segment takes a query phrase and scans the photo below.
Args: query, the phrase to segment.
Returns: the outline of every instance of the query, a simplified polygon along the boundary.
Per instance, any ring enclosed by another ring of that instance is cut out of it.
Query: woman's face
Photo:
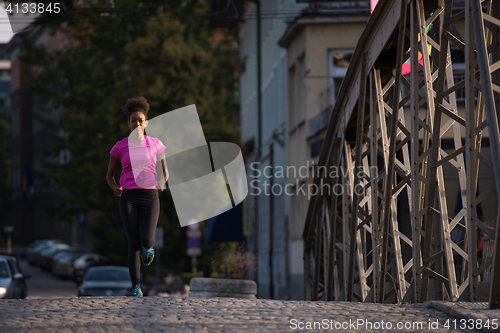
[[[129,121],[129,125],[131,132],[133,131],[139,126],[142,133],[144,133],[144,129],[146,124],[147,124],[147,121],[144,114],[142,112],[138,111],[131,114],[130,117]]]

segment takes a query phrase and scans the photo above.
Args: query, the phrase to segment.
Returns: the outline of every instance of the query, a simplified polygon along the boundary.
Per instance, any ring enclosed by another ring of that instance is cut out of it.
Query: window
[[[11,259],[7,259],[7,261],[9,265],[10,270],[12,274],[13,275],[18,273],[22,273],[20,269],[15,260]]]
[[[286,53],[284,53],[280,61],[280,76],[281,74],[280,83],[280,95],[281,93],[280,100],[281,101],[280,116],[278,126],[282,124],[282,123],[286,121],[287,98],[286,88],[287,80],[287,74],[286,70],[287,64],[287,60]]]
[[[19,167],[17,167],[14,171],[14,176],[13,183],[14,181],[13,187],[15,188],[19,188],[21,184],[21,171]]]
[[[329,77],[330,75],[329,84],[329,100],[332,105],[336,103],[335,102],[340,90],[342,82],[345,76],[351,60],[352,59],[353,51],[337,50],[329,50]]]
[[[457,103],[458,102],[464,102],[466,99],[466,93],[465,84],[464,86],[456,90],[455,94]],[[453,78],[454,78],[454,83],[456,84],[465,79],[465,75],[463,74],[455,74]],[[475,100],[479,97],[479,91],[476,87],[476,89],[474,89],[474,96]]]
[[[71,152],[67,149],[62,149],[64,150],[60,150],[59,159],[59,164],[62,165],[66,164],[70,161],[71,157]]]
[[[300,225],[299,221],[300,217],[299,212],[299,196],[297,195],[294,196],[295,202],[294,204],[295,208],[294,221],[295,223],[294,238],[299,238],[300,236],[300,229],[299,225]]]
[[[289,96],[289,106],[290,104],[289,113],[289,119],[290,129],[296,127],[297,123],[297,87],[296,83],[297,79],[295,73],[295,66],[290,69],[289,74],[292,79],[290,83],[289,90],[290,91]]]
[[[307,215],[307,210],[308,202],[307,195],[303,195],[303,224],[304,226]]]
[[[301,120],[304,120],[306,117],[306,95],[307,91],[306,82],[306,72],[307,72],[306,68],[306,64],[305,57],[302,57],[301,62],[301,107],[302,115]]]
[[[328,10],[330,11],[349,10],[353,10],[353,9],[358,11],[362,10],[366,10],[366,11],[370,10],[370,0],[352,0],[348,1],[344,0],[291,0],[291,4],[300,7],[308,5],[311,3],[319,3],[323,12]]]
[[[278,96],[278,91],[277,87],[278,83],[278,66],[276,66],[273,71],[272,79],[271,84],[271,93],[270,104],[271,108],[270,110],[272,117],[272,125],[271,132],[275,130],[278,126],[279,122],[278,118],[279,114],[278,101],[279,101]]]
[[[6,263],[4,261],[0,261],[0,278],[10,278],[10,274]]]

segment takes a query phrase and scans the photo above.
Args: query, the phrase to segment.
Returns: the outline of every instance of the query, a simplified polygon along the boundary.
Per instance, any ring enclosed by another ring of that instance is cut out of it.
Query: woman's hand
[[[120,185],[120,187],[115,188],[114,192],[114,196],[117,197],[121,197],[123,189]]]

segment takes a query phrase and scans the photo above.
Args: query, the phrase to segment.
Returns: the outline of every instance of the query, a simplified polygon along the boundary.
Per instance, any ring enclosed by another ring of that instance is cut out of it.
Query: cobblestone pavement
[[[0,302],[0,332],[172,332],[260,332],[335,331],[418,332],[473,332],[473,330],[448,329],[444,327],[447,320],[454,320],[450,315],[427,306],[430,304],[391,305],[333,302],[286,301],[260,299],[252,300],[229,298],[204,298],[186,297],[182,298],[152,297],[137,298],[131,297],[83,297],[76,298],[5,300]],[[316,322],[325,325],[328,320],[328,330],[325,326],[311,330],[306,329],[308,324]],[[373,330],[366,323],[355,327],[357,319],[371,322]],[[398,322],[404,326],[397,330]]]
[[[460,319],[457,324],[462,326],[468,323],[473,322],[477,323],[496,322],[500,323],[500,310],[490,310],[488,302],[455,302],[433,301],[428,302],[429,306],[444,312],[449,315]],[[486,327],[481,327],[482,332],[490,332],[491,330]],[[500,332],[500,329],[496,330]]]

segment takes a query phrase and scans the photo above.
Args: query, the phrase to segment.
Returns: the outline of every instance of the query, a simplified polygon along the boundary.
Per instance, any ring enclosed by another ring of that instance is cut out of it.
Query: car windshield
[[[46,254],[49,255],[57,253],[61,251],[69,249],[71,247],[68,245],[62,244],[58,244],[51,247],[50,247],[47,249],[42,251],[42,254]]]
[[[40,251],[45,249],[51,246],[49,243],[43,243],[41,244],[40,244],[35,247],[34,248],[35,251]]]
[[[19,266],[18,265],[15,259],[7,259],[10,269],[12,273],[12,274],[21,273],[22,273]]]
[[[2,261],[0,261],[0,278],[10,278],[10,276],[8,268],[6,262]]]
[[[50,248],[45,249],[40,252],[43,255],[48,254],[53,252],[56,250],[53,248],[48,247]]]
[[[64,251],[62,251],[58,253],[53,256],[53,259],[56,260],[64,257],[69,255],[69,253]]]
[[[33,242],[28,246],[28,248],[32,249],[38,246],[44,242],[40,240],[37,240]]]
[[[83,255],[80,253],[71,253],[67,255],[60,259],[60,261],[65,262],[72,262],[81,257]]]
[[[107,270],[100,269],[98,270],[93,270],[89,271],[85,280],[88,281],[128,281],[130,278],[128,271],[128,270],[106,269]]]

